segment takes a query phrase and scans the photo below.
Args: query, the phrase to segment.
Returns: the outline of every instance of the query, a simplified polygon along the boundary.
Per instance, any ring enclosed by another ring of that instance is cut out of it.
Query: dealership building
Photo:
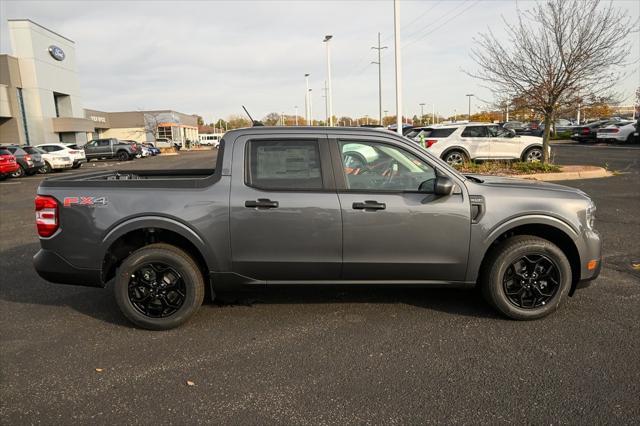
[[[59,142],[83,144],[94,138],[115,138],[141,141],[152,141],[158,138],[167,138],[179,143],[198,140],[197,117],[169,110],[116,112],[107,112],[84,109],[81,94],[76,64],[75,42],[28,19],[9,20],[8,25],[13,55],[0,54],[0,143],[5,144],[37,145],[43,143]]]

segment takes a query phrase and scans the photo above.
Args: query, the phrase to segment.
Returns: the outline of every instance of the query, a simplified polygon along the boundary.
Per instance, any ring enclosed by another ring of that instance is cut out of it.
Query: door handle
[[[262,199],[254,200],[249,200],[245,201],[245,207],[250,208],[277,208],[280,206],[279,205],[278,201],[271,201],[270,199],[266,199],[260,198]]]
[[[363,202],[354,202],[352,206],[353,209],[360,210],[382,210],[386,209],[386,204],[384,203],[380,203],[376,201],[372,200],[367,200]]]

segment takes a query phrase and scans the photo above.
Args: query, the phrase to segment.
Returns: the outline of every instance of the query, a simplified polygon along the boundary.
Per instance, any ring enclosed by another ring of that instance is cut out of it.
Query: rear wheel
[[[52,170],[51,164],[45,161],[45,165],[38,170],[38,173],[45,174],[50,173]]]
[[[11,174],[11,177],[16,178],[22,177],[25,175],[25,171],[21,164],[18,169],[19,170],[17,170]]]
[[[572,274],[569,262],[565,254],[554,244],[544,239],[532,236],[515,236],[503,242],[490,253],[480,279],[480,285],[484,298],[501,313],[510,318],[520,320],[528,320],[541,318],[557,310],[567,295],[571,286]]]
[[[120,161],[126,161],[130,159],[130,157],[128,153],[126,151],[122,150],[117,153],[117,159]]]
[[[528,149],[523,156],[523,160],[527,162],[538,162],[543,160],[543,152],[542,148],[538,147],[535,147]]]
[[[115,280],[115,298],[123,314],[138,327],[154,330],[165,330],[177,327],[187,321],[196,311],[203,302],[204,294],[204,279],[196,262],[184,251],[174,246],[166,244],[152,244],[139,249],[126,258],[118,269]]]
[[[459,150],[450,150],[442,157],[444,161],[446,161],[449,165],[454,166],[464,165],[462,164],[469,162],[469,158],[463,151]]]
[[[81,167],[82,165],[82,163],[75,163],[77,164],[73,164],[72,168],[75,169],[77,169]]]

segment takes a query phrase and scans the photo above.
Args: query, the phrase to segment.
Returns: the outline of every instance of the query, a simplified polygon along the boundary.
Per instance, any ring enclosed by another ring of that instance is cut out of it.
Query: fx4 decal
[[[81,196],[76,197],[65,197],[63,201],[64,207],[79,206],[97,207],[106,206],[108,202],[106,197],[99,197]]]

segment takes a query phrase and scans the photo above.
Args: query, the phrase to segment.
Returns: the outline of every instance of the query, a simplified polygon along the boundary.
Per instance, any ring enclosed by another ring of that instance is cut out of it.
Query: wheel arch
[[[440,155],[440,159],[444,160],[446,155],[452,151],[461,151],[466,155],[469,160],[473,160],[468,150],[461,146],[456,146],[458,145],[450,147],[449,147],[444,150]]]
[[[572,227],[557,219],[553,218],[549,218],[546,220],[533,222],[525,220],[519,220],[510,222],[494,230],[485,241],[484,248],[481,260],[476,263],[477,267],[471,271],[471,281],[476,281],[481,274],[484,268],[488,267],[487,260],[490,256],[491,251],[501,243],[511,237],[518,235],[529,235],[545,239],[551,242],[560,248],[567,257],[571,266],[572,276],[572,282],[569,296],[573,295],[581,274],[581,270],[580,253],[573,236],[578,236]]]
[[[165,243],[173,245],[187,252],[196,262],[199,266],[206,282],[208,281],[209,273],[217,263],[216,258],[196,231],[176,220],[163,217],[153,217],[146,216],[129,219],[112,228],[104,237],[101,246],[101,252],[104,253],[101,266],[103,282],[107,282],[113,278],[117,268],[130,253],[144,246],[155,243]]]

